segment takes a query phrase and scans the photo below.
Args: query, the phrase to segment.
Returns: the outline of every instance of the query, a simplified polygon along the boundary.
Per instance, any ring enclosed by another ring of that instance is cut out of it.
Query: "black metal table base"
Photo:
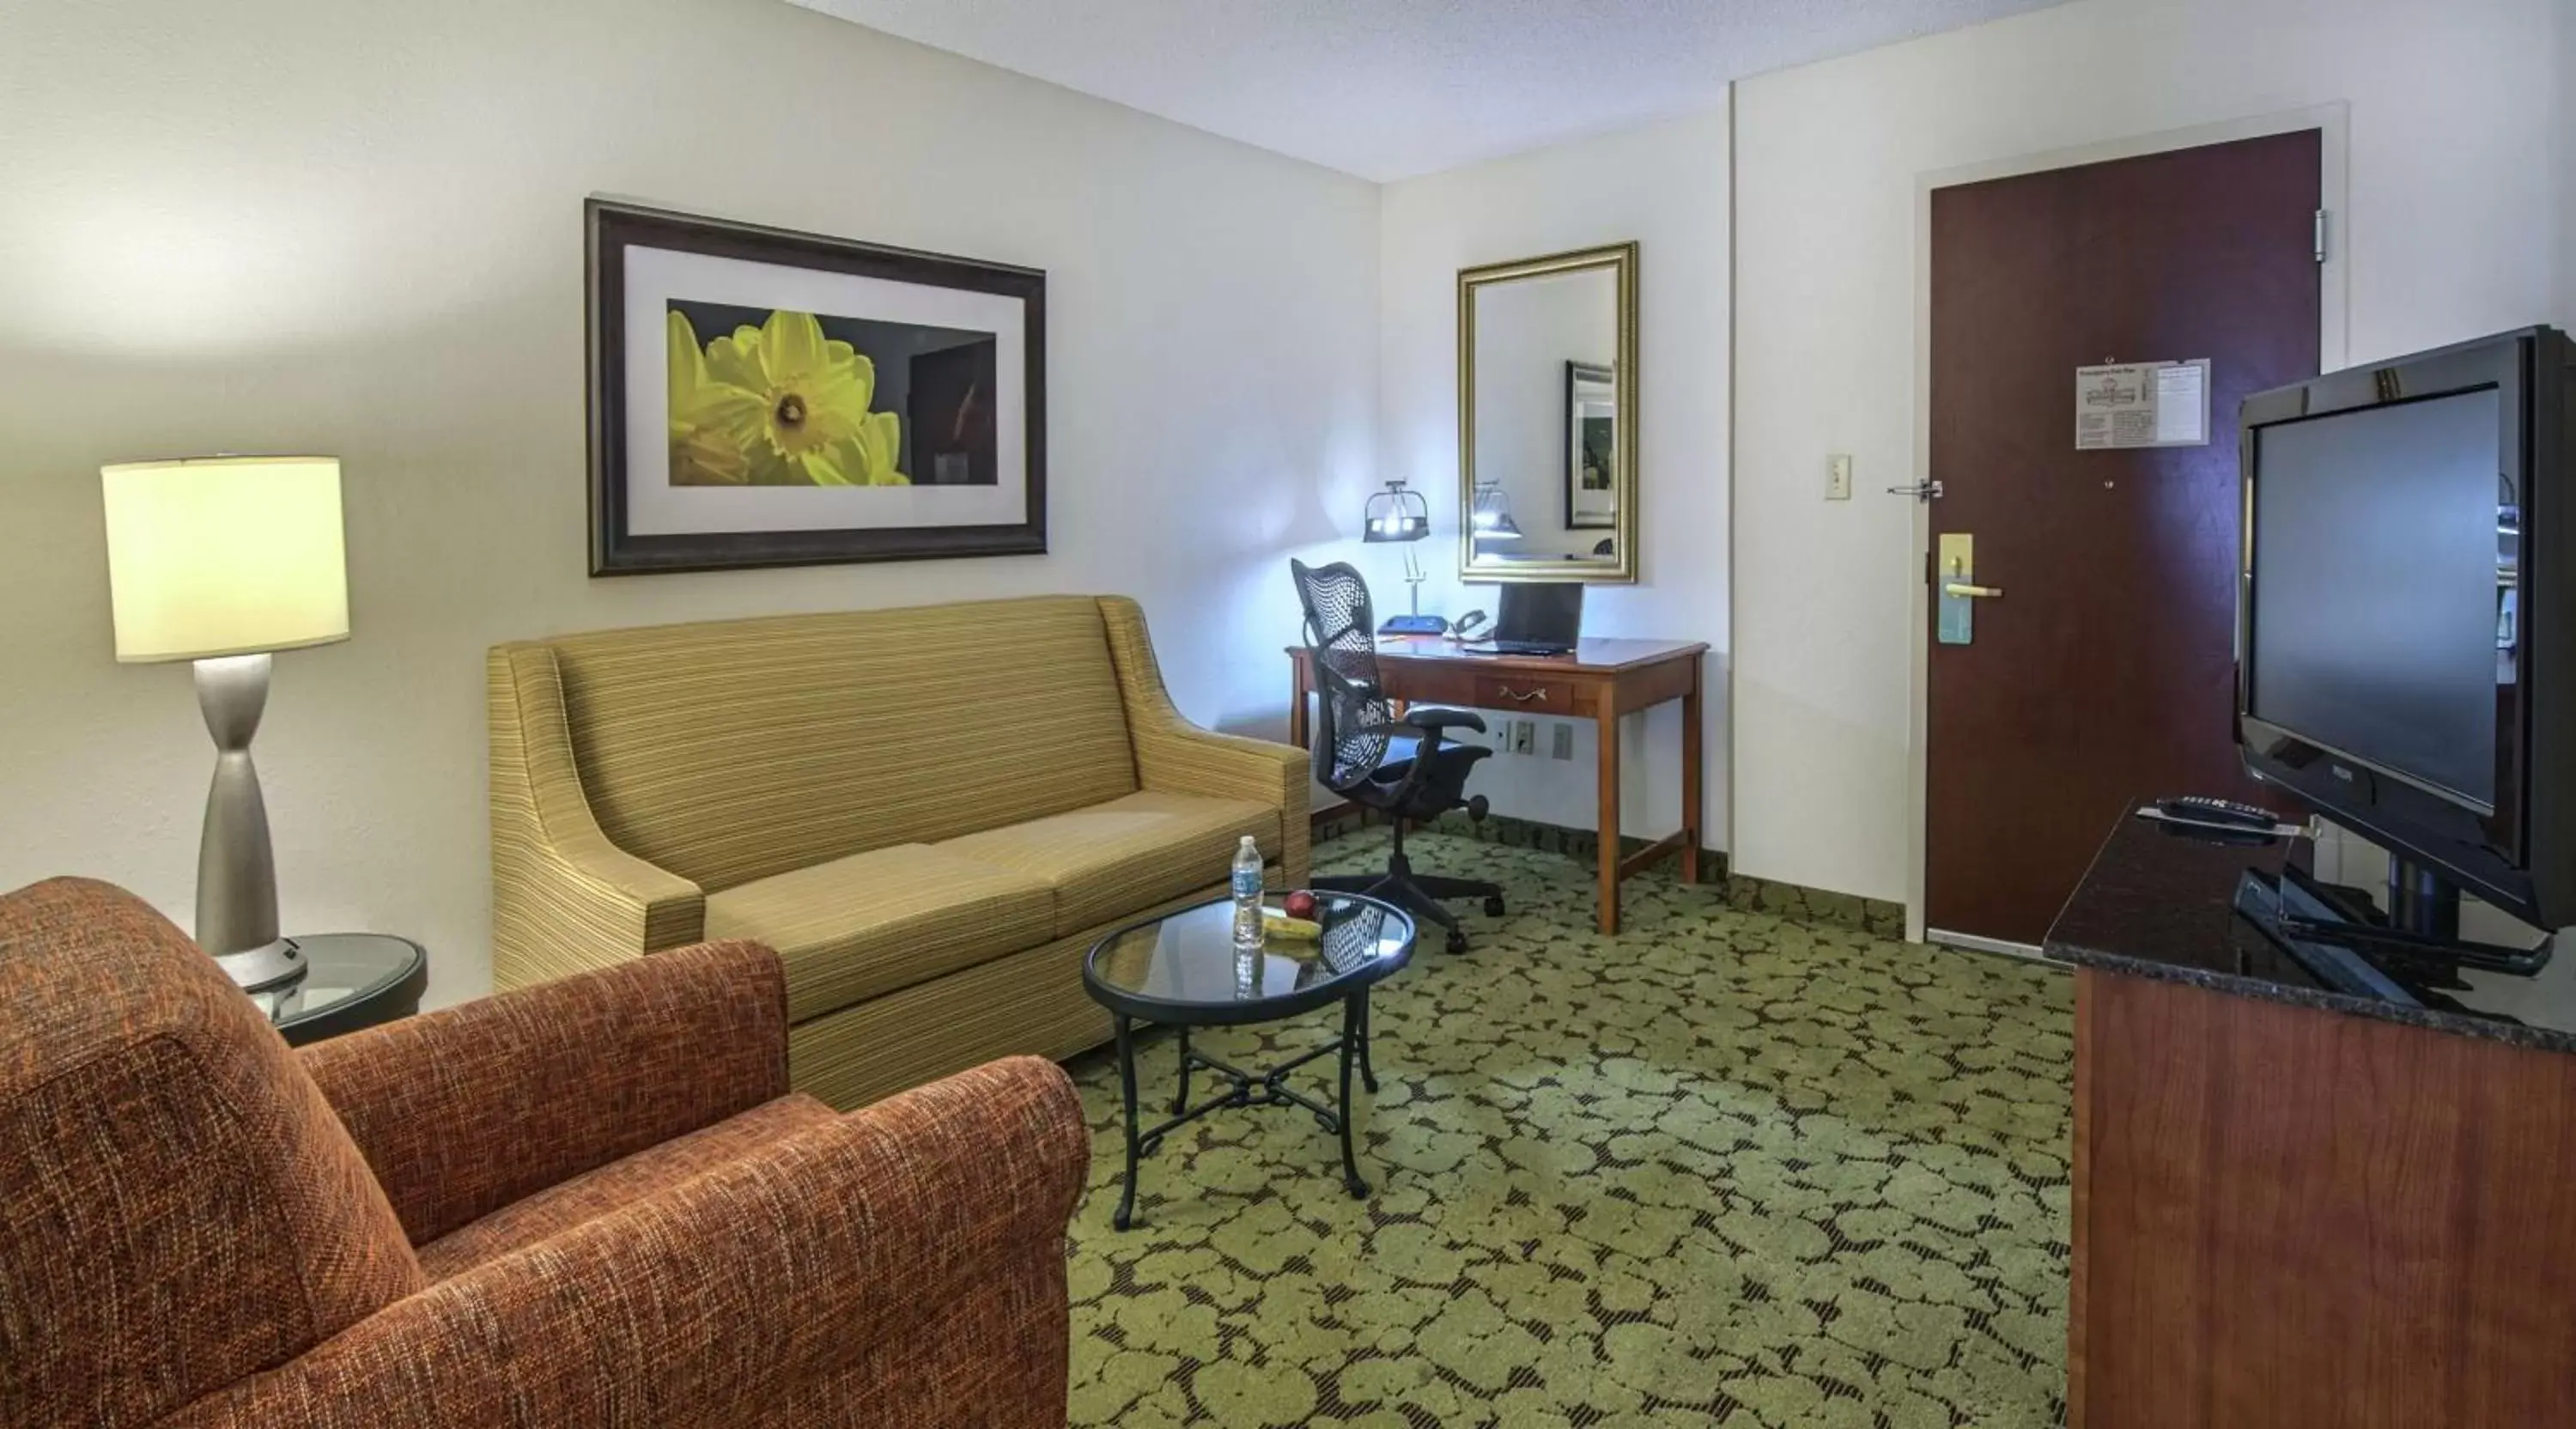
[[[1350,1116],[1352,1074],[1356,1068],[1367,1091],[1376,1092],[1377,1082],[1369,1060],[1367,992],[1364,988],[1344,1000],[1344,1023],[1341,1035],[1278,1066],[1256,1074],[1192,1049],[1189,1026],[1179,1025],[1179,1077],[1168,1120],[1140,1131],[1139,1102],[1133,1045],[1135,1018],[1113,1013],[1120,1070],[1126,1138],[1125,1175],[1113,1225],[1121,1231],[1131,1228],[1140,1159],[1159,1150],[1166,1135],[1225,1107],[1293,1106],[1308,1111],[1320,1128],[1339,1137],[1345,1188],[1354,1199],[1367,1197],[1371,1186],[1359,1175]],[[1329,1107],[1287,1086],[1288,1075],[1311,1062],[1338,1054],[1339,1105]],[[1188,1097],[1193,1070],[1214,1072],[1225,1089],[1193,1106]]]

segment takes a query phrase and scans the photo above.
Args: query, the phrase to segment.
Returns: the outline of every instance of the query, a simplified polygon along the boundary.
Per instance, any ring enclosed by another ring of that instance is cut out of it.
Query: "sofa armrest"
[[[1067,1414],[1069,1327],[1064,1231],[1085,1177],[1088,1139],[1078,1101],[1060,1069],[1032,1057],[975,1068],[808,1131],[412,1295],[293,1361],[192,1406],[167,1424],[280,1426],[631,1425],[818,1423],[1061,1429]]]
[[[495,983],[504,988],[523,986],[699,940],[704,936],[704,898],[697,885],[618,848],[602,831],[583,792],[571,745],[559,670],[552,651],[539,643],[496,646],[487,657]]]
[[[775,952],[757,943],[732,941],[683,949],[375,1027],[303,1048],[300,1057],[381,1183],[413,1244],[422,1245],[533,1192],[781,1096],[787,1091],[784,973]]]
[[[1280,865],[1288,887],[1302,887],[1309,877],[1311,832],[1309,822],[1310,756],[1293,746],[1208,731],[1186,720],[1175,707],[1162,680],[1140,606],[1124,597],[1103,597],[1100,602],[1120,685],[1140,784],[1149,790],[1254,800],[1279,809],[1281,827]]]

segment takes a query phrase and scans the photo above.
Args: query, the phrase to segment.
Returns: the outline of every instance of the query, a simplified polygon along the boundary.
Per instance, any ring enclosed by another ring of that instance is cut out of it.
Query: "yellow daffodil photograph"
[[[989,417],[994,342],[990,334],[919,325],[671,300],[666,317],[670,428],[670,483],[675,486],[883,487],[922,484],[992,484],[994,429]]]
[[[1045,548],[1043,271],[635,207],[591,199],[592,574],[1044,552]],[[650,401],[658,366],[664,403]]]

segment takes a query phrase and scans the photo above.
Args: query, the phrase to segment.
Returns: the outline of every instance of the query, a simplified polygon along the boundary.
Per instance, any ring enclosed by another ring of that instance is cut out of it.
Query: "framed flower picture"
[[[1617,525],[1616,457],[1617,391],[1613,368],[1569,360],[1564,364],[1567,456],[1564,480],[1566,529],[1615,529]]]
[[[1044,272],[673,213],[595,199],[587,204],[592,575],[1045,553]]]

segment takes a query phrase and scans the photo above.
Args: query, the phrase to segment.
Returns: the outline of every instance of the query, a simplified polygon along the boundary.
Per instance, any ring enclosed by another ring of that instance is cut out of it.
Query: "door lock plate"
[[[1958,646],[1972,643],[1975,600],[1987,589],[1974,584],[1974,539],[1970,533],[1944,533],[1937,537],[1936,562],[1937,642]]]

